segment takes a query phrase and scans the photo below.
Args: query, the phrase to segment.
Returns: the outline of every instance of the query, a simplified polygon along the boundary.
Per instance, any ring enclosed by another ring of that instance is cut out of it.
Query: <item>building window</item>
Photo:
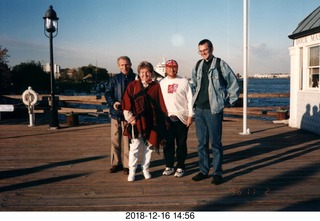
[[[320,46],[313,46],[315,47],[310,47],[309,52],[309,56],[308,75],[308,88],[319,88],[319,71],[320,63],[319,59],[320,59],[319,55],[320,51]]]

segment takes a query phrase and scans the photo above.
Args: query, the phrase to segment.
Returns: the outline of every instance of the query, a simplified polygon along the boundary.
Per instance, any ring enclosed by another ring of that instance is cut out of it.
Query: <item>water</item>
[[[290,79],[275,79],[248,79],[248,86],[247,88],[248,94],[254,94],[259,93],[257,94],[274,93],[290,93]],[[268,107],[272,106],[279,107],[289,108],[289,96],[284,98],[252,98],[248,99],[248,107]],[[96,124],[103,123],[110,123],[109,115],[105,113],[98,116],[93,116],[79,115],[79,123],[86,123],[84,122]],[[105,105],[100,105],[78,104],[69,104],[68,107],[92,109],[104,109],[108,107]],[[251,118],[266,120],[273,120],[268,117],[255,117],[249,116],[249,120]],[[61,114],[60,113],[59,118],[59,122],[66,122],[66,116]]]
[[[251,78],[247,80],[248,84],[248,93],[289,93],[290,91],[290,79],[286,78],[282,79],[277,78],[271,79],[261,79]]]
[[[256,94],[278,93],[290,93],[290,79],[286,78],[284,79],[280,79],[274,78],[276,79],[248,79],[248,88],[247,86],[248,95],[258,93]],[[285,97],[283,98],[249,98],[248,101],[248,107],[262,107],[273,106],[289,108],[290,99],[289,97]]]
[[[261,94],[270,93],[290,93],[290,79],[276,79],[248,79],[248,88],[247,86],[248,95],[257,93]],[[281,107],[289,110],[290,97],[286,97],[284,98],[248,98],[248,107],[268,107],[272,106],[277,107]],[[107,113],[102,113],[96,116],[88,115],[79,115],[79,120],[80,124],[99,124],[110,123],[110,118]],[[69,103],[68,107],[81,108],[92,109],[99,110],[109,108],[105,105],[74,104]],[[43,114],[36,114],[36,123],[41,122],[46,122],[46,124],[50,117]],[[64,124],[67,120],[65,114],[59,114],[59,122]],[[248,116],[249,119],[272,120],[271,118],[262,116],[256,117]],[[18,115],[23,118],[28,117],[27,113],[27,109],[26,109]],[[2,103],[15,104],[13,99],[9,101],[3,100]],[[21,100],[17,100],[17,106],[21,105]],[[17,115],[12,115],[16,119]],[[10,118],[10,116],[7,117]]]
[[[284,93],[290,93],[290,79],[287,78],[281,79],[276,78],[272,79],[261,79],[249,78],[248,81],[247,91],[248,95],[253,94],[261,94]],[[282,98],[248,98],[248,102],[247,107],[278,107],[289,110],[290,98],[288,97],[284,97]],[[268,121],[276,119],[269,116],[253,116],[247,115],[248,119],[266,120]],[[242,118],[242,116],[231,116],[236,117]]]

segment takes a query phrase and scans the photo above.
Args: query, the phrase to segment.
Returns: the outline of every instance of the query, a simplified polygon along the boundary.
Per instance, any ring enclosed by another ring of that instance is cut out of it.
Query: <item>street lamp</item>
[[[51,78],[51,100],[50,117],[49,128],[51,129],[55,129],[59,128],[58,113],[58,112],[55,99],[55,85],[54,72],[53,51],[53,38],[57,36],[58,32],[58,18],[55,11],[54,12],[53,8],[51,4],[49,8],[46,12],[44,18],[43,16],[44,22],[44,33],[50,40],[50,58]],[[56,31],[55,35],[52,34]]]

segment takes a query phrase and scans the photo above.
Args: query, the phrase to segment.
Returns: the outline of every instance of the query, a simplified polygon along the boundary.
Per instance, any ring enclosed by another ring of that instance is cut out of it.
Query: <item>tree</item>
[[[8,54],[8,49],[4,48],[5,49],[2,49],[2,45],[0,45],[0,85],[1,91],[0,93],[6,93],[8,92],[11,85],[11,74],[10,69],[8,65],[8,57],[10,57]]]
[[[89,82],[96,84],[97,84],[108,81],[109,77],[108,72],[105,68],[100,68],[91,64],[87,65],[89,66],[84,66],[80,68],[79,67],[79,72],[81,72],[83,77],[85,77],[91,74],[92,77],[91,78]]]
[[[101,83],[108,82],[109,80],[109,74],[107,70],[108,69],[102,68],[98,68],[97,73],[96,79],[97,83]]]
[[[22,63],[13,67],[12,71],[13,83],[17,93],[20,93],[27,89],[29,85],[30,86],[36,91],[39,93],[48,93],[50,90],[50,75],[46,72],[44,71],[40,62],[31,61],[26,63]]]
[[[7,61],[8,57],[11,57],[6,53],[8,53],[8,49],[4,48],[5,49],[2,49],[2,45],[0,45],[0,63],[4,63],[6,64],[9,62]]]
[[[85,76],[82,70],[81,69],[77,69],[79,70],[73,72],[71,77],[70,77],[73,82],[76,83],[80,83],[82,82],[82,78]]]
[[[63,70],[62,71],[60,74],[60,76],[58,80],[62,82],[66,82],[70,81],[70,79],[68,75],[68,71],[71,69],[68,68]]]

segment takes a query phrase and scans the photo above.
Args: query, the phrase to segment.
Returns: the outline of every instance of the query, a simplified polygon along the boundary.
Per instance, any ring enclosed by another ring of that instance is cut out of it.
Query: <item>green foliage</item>
[[[2,45],[0,45],[0,89],[0,93],[5,93],[10,90],[11,84],[11,73],[8,64],[7,58],[11,56],[8,55],[8,51],[6,48],[2,49]]]
[[[50,81],[50,73],[45,72],[40,62],[33,61],[27,62],[23,62],[15,66],[10,70],[8,64],[8,50],[0,45],[0,94],[13,93],[20,94],[30,86],[38,93],[50,93],[51,88]],[[104,68],[100,68],[90,64],[87,66],[83,66],[77,69],[66,69],[60,74],[60,78],[55,80],[55,91],[57,94],[62,93],[66,89],[72,89],[78,92],[90,92],[92,88],[101,83],[106,83],[109,79],[108,71]]]
[[[22,63],[13,67],[12,72],[12,81],[17,93],[20,93],[27,89],[29,85],[30,86],[36,91],[39,93],[48,93],[50,90],[50,76],[47,72],[43,71],[43,69],[40,62],[30,61],[31,62]]]
[[[108,82],[109,78],[109,74],[107,70],[103,68],[99,68],[97,69],[96,78],[96,82],[99,83]]]
[[[8,64],[6,63],[8,63],[7,59],[9,58],[7,57],[11,57],[8,55],[8,49],[4,48],[5,49],[2,49],[2,45],[0,45],[0,63]]]
[[[8,91],[11,86],[11,73],[9,68],[7,64],[5,63],[0,62],[0,84],[1,92],[6,93],[4,92]]]
[[[78,69],[79,77],[85,78],[84,80],[91,83],[95,83],[97,84],[99,83],[108,81],[109,77],[108,72],[105,68],[101,68],[94,66],[91,64],[87,65],[89,66],[83,66]]]
[[[69,89],[75,90],[77,92],[83,92],[90,93],[91,89],[97,85],[98,84],[102,83],[106,83],[109,79],[108,71],[104,68],[100,68],[90,64],[87,66],[83,66],[79,68],[77,69],[79,70],[71,69],[67,69],[63,70],[58,81],[59,89],[62,94],[64,90]]]

